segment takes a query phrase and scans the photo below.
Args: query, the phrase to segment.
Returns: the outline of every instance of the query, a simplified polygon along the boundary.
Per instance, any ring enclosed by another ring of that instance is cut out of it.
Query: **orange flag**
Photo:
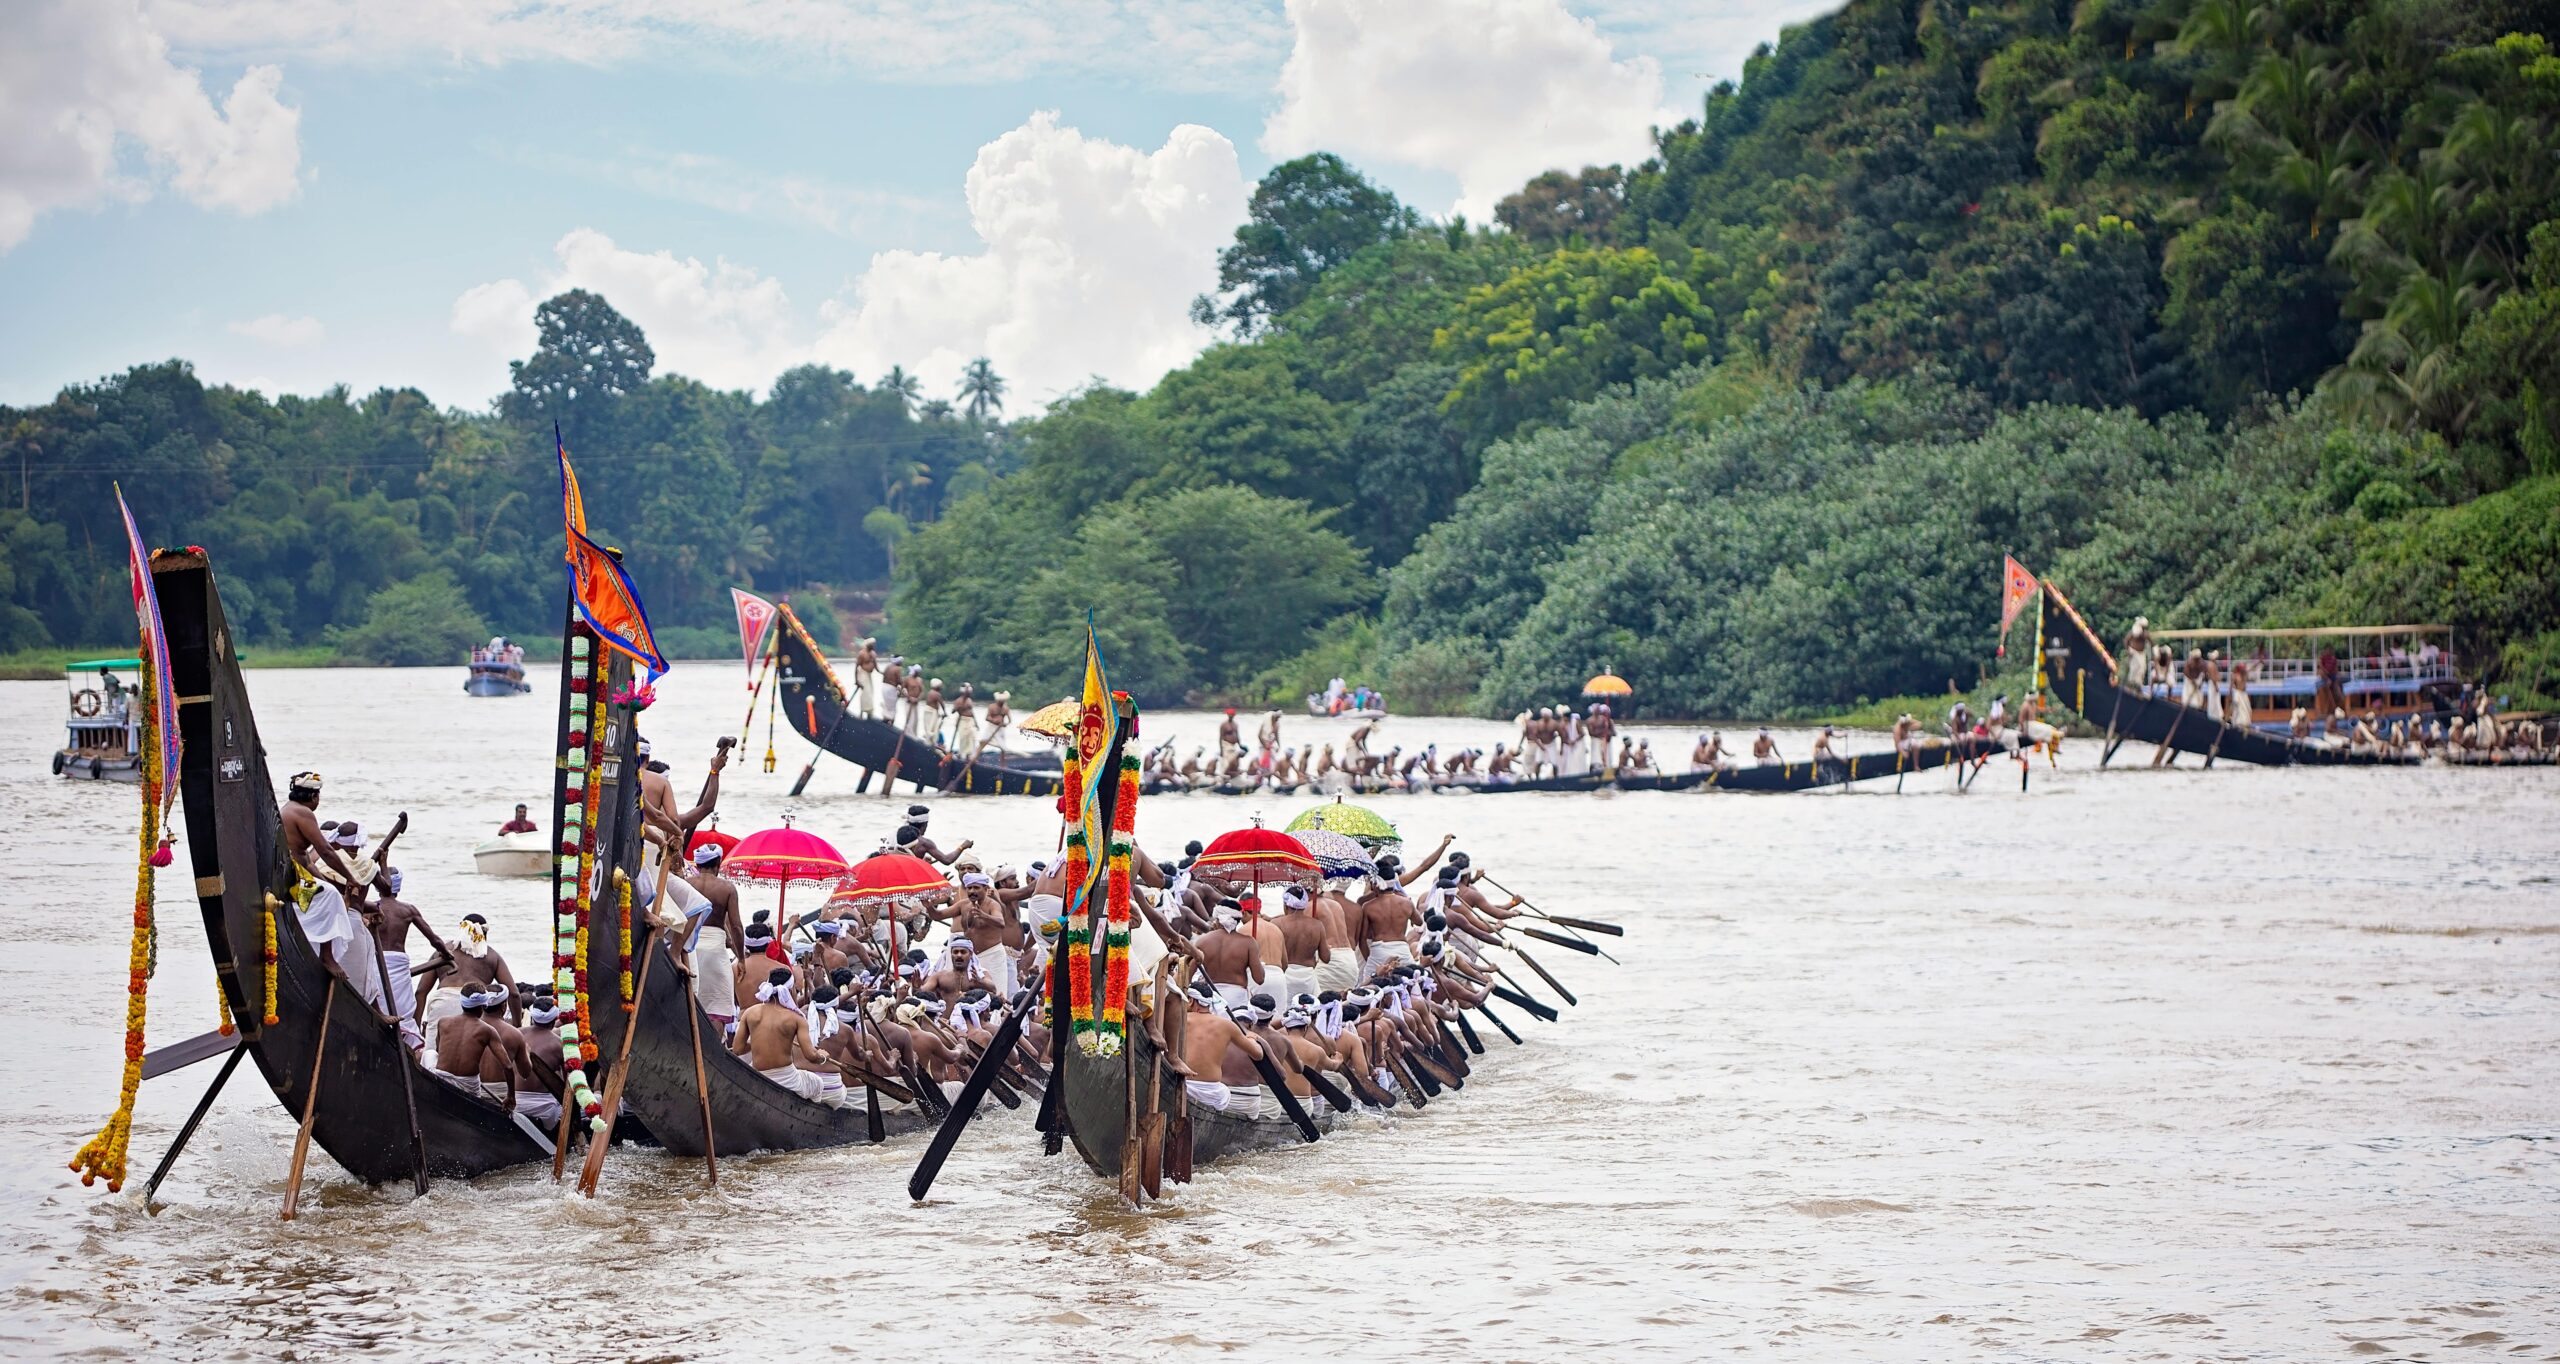
[[[555,436],[562,485],[566,550],[573,600],[582,619],[606,644],[632,657],[652,679],[669,671],[669,666],[654,642],[654,635],[635,585],[614,554],[587,537],[581,493],[556,423]]]
[[[2039,582],[2015,558],[2004,554],[2003,589],[2001,612],[2001,640],[1996,656],[2005,656],[2005,639],[2017,616],[2027,602],[2034,599],[2040,590]]]

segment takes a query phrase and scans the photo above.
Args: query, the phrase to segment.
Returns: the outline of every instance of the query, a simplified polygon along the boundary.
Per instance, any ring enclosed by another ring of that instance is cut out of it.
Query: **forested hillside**
[[[1003,425],[984,383],[969,414],[831,370],[794,370],[762,401],[653,373],[644,339],[601,300],[572,294],[545,305],[544,344],[490,414],[437,413],[408,393],[266,401],[151,366],[0,419],[22,494],[0,517],[0,649],[118,637],[121,602],[108,476],[208,511],[186,530],[222,555],[254,637],[377,653],[408,615],[439,611],[517,632],[546,631],[556,579],[549,429],[557,418],[662,619],[714,632],[729,581],[779,588],[893,578],[896,642],[946,676],[1054,693],[1065,686],[1092,605],[1122,681],[1146,699],[1282,696],[1340,674],[1385,686],[1397,706],[1498,712],[1562,697],[1603,662],[1634,678],[1658,709],[1691,714],[1813,713],[1971,678],[1990,651],[2001,552],[2052,574],[2103,624],[2263,625],[2424,618],[2455,624],[2473,663],[2519,694],[2560,693],[2560,63],[2550,7],[2521,0],[2035,0],[2010,4],[1861,0],[1768,46],[1637,166],[1552,170],[1502,203],[1496,224],[1427,221],[1334,156],[1302,157],[1266,176],[1195,315],[1230,337],[1143,394],[1096,387]]]

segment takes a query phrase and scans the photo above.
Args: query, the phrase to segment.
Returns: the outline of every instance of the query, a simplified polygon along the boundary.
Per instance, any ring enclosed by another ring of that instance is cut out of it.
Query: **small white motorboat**
[[[539,831],[528,831],[494,837],[478,846],[474,852],[478,872],[484,875],[527,878],[547,876],[552,868],[548,836]]]

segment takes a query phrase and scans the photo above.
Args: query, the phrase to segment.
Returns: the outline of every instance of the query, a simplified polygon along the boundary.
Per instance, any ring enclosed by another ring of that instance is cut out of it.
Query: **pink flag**
[[[149,558],[136,524],[118,485],[114,493],[127,536],[132,600],[137,616],[143,665],[146,670],[149,695],[142,700],[154,710],[160,785],[158,794],[164,819],[176,796],[180,743],[168,648]]]
[[[2041,588],[2038,582],[2014,557],[2004,555],[2003,590],[2001,613],[2001,643],[1998,650],[1999,656],[2005,656],[2005,638],[2024,605],[2035,597]]]
[[[773,604],[751,593],[733,587],[731,590],[746,664],[751,674],[755,668],[765,630],[776,612]]]

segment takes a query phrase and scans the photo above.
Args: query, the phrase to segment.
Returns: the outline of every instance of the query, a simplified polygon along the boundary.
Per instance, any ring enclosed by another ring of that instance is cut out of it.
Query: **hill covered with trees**
[[[1500,204],[1496,223],[1430,222],[1328,154],[1281,164],[1264,179],[1195,316],[1231,337],[1141,394],[1097,386],[1004,425],[982,386],[973,416],[828,369],[793,370],[762,400],[655,373],[644,338],[600,299],[569,294],[544,305],[541,346],[489,414],[435,412],[412,392],[267,401],[154,365],[0,418],[22,496],[0,515],[0,650],[120,636],[111,475],[216,508],[191,532],[222,555],[253,638],[371,650],[418,614],[538,635],[556,608],[549,431],[557,419],[597,492],[590,519],[635,545],[634,564],[662,619],[715,636],[733,580],[773,589],[891,579],[896,643],[944,675],[1051,694],[1068,684],[1083,608],[1096,606],[1118,678],[1148,699],[1282,696],[1340,674],[1384,685],[1399,707],[1502,711],[1563,696],[1602,662],[1637,679],[1657,708],[1694,714],[1815,713],[1967,679],[1989,652],[2001,552],[2049,573],[2101,620],[2232,626],[2428,619],[2454,624],[2471,661],[2519,693],[2560,693],[2560,56],[2548,8],[2522,0],[1859,0],[1768,45],[1639,165],[1551,170]]]

